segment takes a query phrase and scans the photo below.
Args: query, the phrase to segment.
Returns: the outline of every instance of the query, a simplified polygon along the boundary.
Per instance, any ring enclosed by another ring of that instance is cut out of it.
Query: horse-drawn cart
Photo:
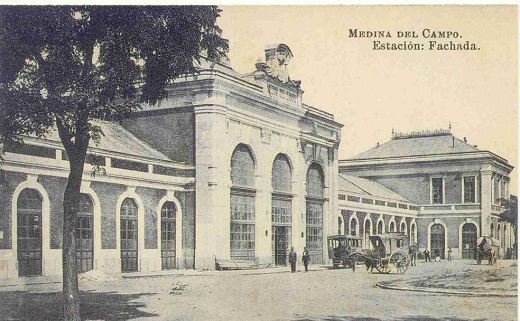
[[[338,268],[340,264],[346,267],[356,268],[355,267],[357,256],[352,254],[358,253],[362,253],[362,241],[361,237],[354,236],[348,235],[332,235],[327,237],[327,241],[329,258],[333,260],[333,268]]]
[[[341,264],[355,268],[355,262],[364,261],[368,267],[375,268],[381,273],[395,273],[402,274],[406,272],[410,265],[410,258],[409,254],[410,250],[409,238],[405,234],[392,232],[380,235],[373,235],[369,237],[370,239],[372,250],[361,248],[361,237],[342,235],[328,236],[329,256],[333,261],[333,267],[336,268]]]
[[[477,264],[481,264],[482,260],[487,259],[489,264],[495,264],[498,259],[499,247],[500,243],[499,240],[493,238],[488,236],[481,236],[477,238],[477,245],[478,245],[476,254]]]

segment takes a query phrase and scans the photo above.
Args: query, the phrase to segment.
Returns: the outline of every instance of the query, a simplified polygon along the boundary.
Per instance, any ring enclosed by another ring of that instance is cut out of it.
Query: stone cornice
[[[507,160],[489,151],[475,151],[473,152],[447,154],[439,154],[419,156],[391,157],[385,158],[340,160],[339,165],[340,167],[360,169],[367,168],[372,168],[380,166],[388,167],[388,165],[402,165],[419,164],[423,165],[427,163],[432,165],[436,164],[440,165],[444,163],[451,164],[455,161],[462,161],[466,162],[479,161],[490,161],[495,165],[502,168],[510,173],[514,168],[513,166],[507,163]]]

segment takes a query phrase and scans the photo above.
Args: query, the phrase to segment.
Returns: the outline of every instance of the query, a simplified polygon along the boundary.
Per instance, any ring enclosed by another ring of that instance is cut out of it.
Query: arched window
[[[33,276],[42,275],[42,199],[38,191],[34,189],[25,189],[18,195],[17,206],[17,248],[18,270],[19,276]]]
[[[407,234],[406,228],[406,224],[403,220],[400,225],[400,229],[399,232],[405,234]]]
[[[317,163],[313,163],[308,169],[306,179],[307,189],[306,212],[306,244],[310,257],[312,263],[323,263],[323,196],[324,180],[322,168]]]
[[[292,189],[292,176],[291,169],[288,158],[283,154],[278,154],[273,162],[271,183],[272,187],[272,203],[271,207],[272,223],[272,252],[273,260],[276,265],[287,265],[288,249],[291,243],[292,227],[292,195],[290,193]]]
[[[273,191],[280,192],[285,192],[290,193],[292,189],[292,174],[290,165],[287,156],[283,154],[278,154],[273,163],[272,174],[272,187]]]
[[[316,197],[320,198],[323,197],[324,180],[321,167],[317,163],[313,163],[309,168],[307,174],[307,196],[312,197]]]
[[[412,223],[410,230],[410,241],[412,244],[417,242],[416,235],[416,227],[415,223]]]
[[[390,223],[389,228],[389,232],[395,232],[395,222],[393,221],[391,222]]]
[[[357,220],[356,218],[352,218],[351,220],[350,229],[350,235],[355,236],[357,235]]]
[[[136,201],[131,198],[126,198],[122,203],[120,211],[120,226],[121,240],[120,238],[121,246],[121,272],[131,272],[138,271],[138,209]]]
[[[169,201],[164,203],[161,209],[161,253],[162,269],[174,269],[176,265],[176,216],[177,210],[175,204]]]
[[[247,146],[240,144],[235,149],[231,158],[231,176],[232,184],[230,200],[230,258],[240,260],[247,260],[251,261],[255,259],[255,163],[251,151]]]
[[[371,226],[371,221],[369,220],[365,220],[364,225],[364,246],[365,248],[369,248],[370,244]]]
[[[86,272],[93,269],[94,241],[93,214],[94,216],[93,203],[89,195],[81,193],[80,196],[79,207],[76,222],[76,255],[78,272]]]
[[[384,230],[384,225],[383,221],[379,221],[377,227],[377,234],[379,235],[383,234]]]
[[[342,234],[343,220],[341,216],[338,216],[338,235],[341,235]]]
[[[255,165],[253,157],[250,150],[246,145],[240,144],[235,149],[232,155],[231,162],[231,175],[232,185],[235,187],[246,187],[255,188]]]

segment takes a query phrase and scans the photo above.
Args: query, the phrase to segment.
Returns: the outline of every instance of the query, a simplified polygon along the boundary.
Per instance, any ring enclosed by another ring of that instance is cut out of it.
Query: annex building
[[[168,98],[152,108],[146,108],[122,123],[98,122],[105,135],[98,146],[92,143],[88,151],[77,223],[77,261],[80,272],[94,269],[109,273],[158,271],[164,269],[215,268],[215,259],[249,261],[258,264],[285,264],[291,245],[299,252],[307,245],[313,263],[327,262],[325,238],[337,230],[338,186],[338,151],[342,125],[334,121],[333,115],[303,103],[300,82],[289,78],[288,66],[293,54],[285,44],[265,48],[265,60],[257,62],[252,73],[239,74],[228,65],[201,60],[197,76],[179,79],[168,88]],[[62,203],[68,172],[67,156],[56,133],[44,139],[26,138],[24,146],[8,147],[0,176],[0,278],[26,276],[61,274]]]
[[[476,240],[480,235],[492,236],[500,241],[500,256],[505,257],[508,250],[511,251],[515,242],[514,231],[509,223],[499,221],[500,216],[505,210],[501,199],[509,199],[509,176],[513,168],[505,159],[489,151],[479,149],[475,146],[453,136],[450,130],[440,130],[405,133],[392,133],[392,140],[346,160],[339,160],[340,181],[343,176],[350,184],[340,184],[340,217],[345,225],[344,230],[350,233],[379,233],[386,230],[403,232],[410,236],[410,242],[417,242],[421,252],[428,248],[433,254],[437,249],[443,259],[451,247],[454,259],[473,259],[477,245]],[[369,191],[372,184],[374,192]]]

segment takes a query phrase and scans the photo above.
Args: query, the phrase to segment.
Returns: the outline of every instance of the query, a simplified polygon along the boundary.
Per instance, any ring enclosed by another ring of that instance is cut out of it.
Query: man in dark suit
[[[302,256],[302,260],[304,264],[305,268],[305,272],[308,272],[308,265],[310,258],[308,251],[306,247],[304,247],[304,250]]]
[[[292,273],[296,272],[297,255],[295,251],[294,252],[294,247],[291,247],[291,250],[289,254],[289,261],[291,265],[291,271]]]

